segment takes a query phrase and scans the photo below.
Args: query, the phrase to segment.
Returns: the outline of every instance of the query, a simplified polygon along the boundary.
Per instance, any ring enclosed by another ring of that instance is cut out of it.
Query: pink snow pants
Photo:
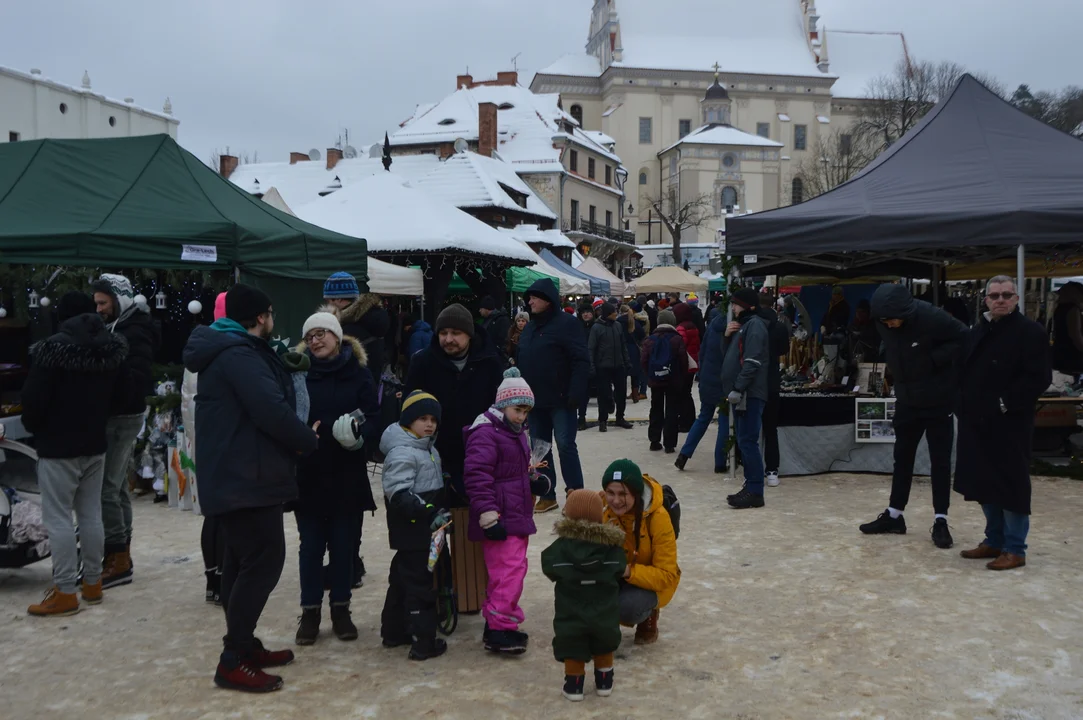
[[[527,557],[528,537],[509,536],[503,541],[482,540],[482,548],[488,574],[487,596],[482,612],[492,630],[517,630],[524,619],[524,614],[519,605],[528,564]]]

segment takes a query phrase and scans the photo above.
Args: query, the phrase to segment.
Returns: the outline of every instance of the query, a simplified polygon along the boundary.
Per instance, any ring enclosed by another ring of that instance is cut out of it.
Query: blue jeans
[[[298,509],[295,513],[300,538],[299,559],[301,594],[301,606],[307,608],[320,607],[323,601],[324,587],[323,559],[325,551],[329,551],[330,599],[331,604],[346,604],[350,602],[358,534],[360,530],[359,514],[308,512]]]
[[[764,495],[764,469],[763,459],[759,446],[763,412],[766,404],[764,400],[748,397],[746,401],[746,411],[734,413],[735,421],[736,441],[741,453],[741,457],[744,468],[745,488],[752,494]]]
[[[684,456],[691,458],[713,419],[721,396],[721,391],[704,391],[701,383],[700,394],[701,407],[698,416],[693,425],[680,452]],[[728,431],[728,413],[718,413],[719,425],[715,443],[714,454],[715,467],[720,468],[729,465],[726,450]]]
[[[991,547],[1000,549],[1004,552],[1025,557],[1027,545],[1026,538],[1029,531],[1029,516],[1009,511],[997,505],[983,503],[982,508],[987,520],[985,532],[986,536],[985,544]]]
[[[577,420],[575,408],[541,408],[535,407],[530,414],[530,438],[556,443],[566,489],[582,489],[584,485],[583,475],[576,442]],[[545,499],[555,500],[556,476],[552,451],[545,458],[549,465],[540,472],[550,479],[552,489]]]

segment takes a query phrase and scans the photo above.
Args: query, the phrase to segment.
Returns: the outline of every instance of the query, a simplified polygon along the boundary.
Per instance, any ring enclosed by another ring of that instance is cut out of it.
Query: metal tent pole
[[[1020,313],[1025,315],[1025,290],[1024,286],[1025,276],[1025,250],[1024,245],[1020,244],[1017,249],[1017,291],[1019,295],[1019,304],[1018,308]]]

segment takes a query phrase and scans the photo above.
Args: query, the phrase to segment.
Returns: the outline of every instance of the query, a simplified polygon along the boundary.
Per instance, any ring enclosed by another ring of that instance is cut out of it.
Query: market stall
[[[708,290],[709,282],[679,267],[673,266],[661,266],[652,269],[632,282],[629,293],[640,294],[675,292],[691,292],[702,293]]]
[[[627,294],[627,284],[621,279],[608,270],[602,263],[595,258],[588,258],[576,268],[580,271],[601,279],[607,280],[610,285],[610,294],[615,296],[622,297]]]
[[[610,285],[608,280],[602,279],[581,271],[562,261],[547,248],[542,248],[538,254],[546,264],[558,269],[561,273],[571,275],[588,283],[590,294],[598,296],[610,294]]]

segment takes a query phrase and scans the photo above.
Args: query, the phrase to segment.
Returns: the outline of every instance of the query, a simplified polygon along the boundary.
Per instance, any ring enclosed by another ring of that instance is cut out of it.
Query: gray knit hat
[[[437,334],[444,329],[454,329],[466,333],[470,338],[474,336],[474,326],[473,318],[469,310],[461,304],[456,303],[447,307],[438,315],[435,328]]]

